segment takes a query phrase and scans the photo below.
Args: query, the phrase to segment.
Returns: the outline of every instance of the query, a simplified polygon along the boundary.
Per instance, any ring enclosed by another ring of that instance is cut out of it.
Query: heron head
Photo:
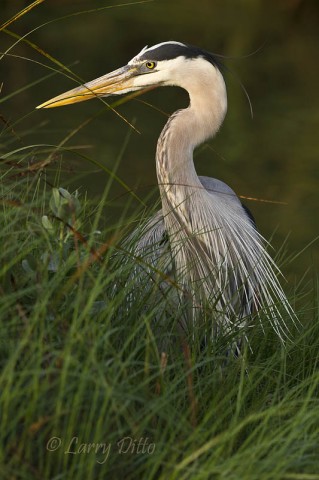
[[[36,108],[49,108],[62,106],[79,102],[97,97],[105,97],[111,95],[121,95],[132,92],[162,86],[175,85],[188,89],[187,84],[192,72],[204,67],[203,78],[205,77],[205,69],[213,69],[219,71],[217,67],[217,62],[213,55],[201,49],[178,42],[171,41],[158,44],[150,48],[146,47],[137,55],[124,66],[114,71],[66,92],[45,102]],[[196,62],[196,67],[194,64],[194,59]]]

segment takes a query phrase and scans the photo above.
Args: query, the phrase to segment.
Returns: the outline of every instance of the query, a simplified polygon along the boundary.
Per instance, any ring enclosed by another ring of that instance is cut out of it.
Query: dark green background
[[[90,80],[123,65],[144,46],[167,40],[184,41],[233,58],[225,59],[225,64],[233,73],[225,76],[228,89],[229,111],[219,135],[205,147],[196,152],[196,166],[198,173],[222,179],[240,195],[284,202],[288,205],[246,201],[256,218],[261,233],[269,239],[276,230],[272,243],[278,249],[289,234],[288,247],[289,253],[301,250],[318,235],[318,140],[319,100],[318,96],[319,52],[319,2],[315,0],[252,0],[232,1],[156,0],[151,2],[102,10],[73,16],[45,25],[26,37],[67,66],[78,60],[72,70],[85,80]],[[47,68],[28,61],[6,55],[0,63],[3,102],[1,106],[1,116],[14,127],[21,140],[12,138],[12,148],[22,143],[59,143],[65,135],[101,109],[101,103],[94,101],[54,110],[34,111],[36,105],[74,86],[74,82],[59,74],[10,98],[5,97],[48,73]],[[154,155],[157,138],[165,121],[165,115],[135,100],[119,107],[119,111],[140,130],[141,135],[132,132],[118,171],[119,176],[143,197],[156,182]],[[85,153],[112,168],[129,130],[128,124],[108,110],[74,136],[67,145],[91,145]],[[8,28],[22,36],[42,24],[62,16],[117,3],[104,1],[53,1],[46,1]],[[65,153],[62,160],[64,175],[60,184],[65,187],[72,181],[72,189],[78,188],[98,197],[102,191],[108,176],[72,154]],[[144,100],[170,113],[187,104],[187,94],[178,88],[156,90],[144,96]],[[283,267],[285,274],[291,278],[297,273],[298,277],[318,260],[317,243],[308,249],[291,265]],[[54,67],[50,61],[21,42],[7,53],[34,59]],[[31,2],[1,0],[1,23]],[[125,194],[109,206],[106,215],[116,216],[127,199]],[[254,109],[254,119],[250,115],[249,106],[239,82],[238,76],[248,92]],[[1,32],[1,51],[12,45],[13,39]],[[112,193],[115,199],[125,191],[115,184]],[[78,171],[88,172],[79,179]]]

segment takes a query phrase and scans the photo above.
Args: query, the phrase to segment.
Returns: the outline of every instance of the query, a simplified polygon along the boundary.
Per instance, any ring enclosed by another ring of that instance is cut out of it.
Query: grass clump
[[[62,188],[49,188],[41,176],[11,178],[8,171],[3,179],[1,197],[1,318],[0,379],[1,399],[1,478],[47,479],[92,478],[203,479],[220,478],[235,479],[318,478],[319,402],[318,342],[317,295],[305,296],[298,313],[304,325],[284,347],[266,322],[264,333],[257,328],[249,333],[251,350],[247,348],[240,358],[224,358],[229,338],[220,338],[208,349],[201,349],[189,338],[175,335],[174,330],[180,312],[165,317],[173,338],[165,353],[158,346],[153,320],[165,310],[165,297],[152,303],[146,284],[133,283],[131,274],[138,260],[124,251],[117,240],[122,234],[119,226],[99,232],[104,202],[92,208],[87,200]],[[134,301],[127,301],[134,288]]]

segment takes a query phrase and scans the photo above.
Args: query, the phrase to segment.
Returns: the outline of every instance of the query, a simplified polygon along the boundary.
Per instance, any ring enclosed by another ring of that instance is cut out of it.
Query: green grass
[[[319,455],[318,280],[301,278],[297,289],[289,295],[302,324],[298,331],[291,324],[291,339],[283,346],[265,319],[263,332],[259,325],[248,331],[250,348],[246,347],[238,359],[226,354],[236,332],[231,332],[213,340],[209,348],[199,349],[203,326],[183,337],[176,332],[182,311],[168,312],[166,301],[146,280],[136,282],[131,272],[144,264],[124,249],[121,240],[133,226],[152,213],[141,206],[134,216],[129,216],[129,200],[123,209],[123,217],[113,225],[105,224],[103,217],[111,200],[110,189],[113,180],[118,181],[113,170],[100,203],[94,204],[85,197],[52,188],[51,183],[60,185],[60,174],[56,172],[54,182],[43,168],[54,169],[54,154],[66,154],[68,142],[90,119],[66,136],[57,147],[27,145],[14,133],[19,120],[10,125],[3,119],[5,128],[1,137],[0,230],[0,366],[0,480],[128,479],[163,480],[233,480],[319,479]],[[50,76],[61,70],[69,76],[70,70],[33,43],[23,40],[26,44],[50,62]],[[285,246],[280,253],[282,264],[290,257]],[[153,322],[158,317],[164,322],[160,333]],[[0,28],[10,28],[17,18],[13,17]],[[170,341],[162,342],[163,329]],[[17,34],[4,30],[16,39],[20,38]],[[32,163],[34,158],[44,163]]]
[[[138,261],[121,250],[119,240],[126,232],[120,226],[122,222],[98,232],[109,190],[109,184],[101,202],[94,206],[88,200],[48,186],[43,175],[27,173],[17,179],[15,167],[2,171],[0,232],[2,248],[0,253],[1,289],[0,405],[1,413],[1,479],[119,479],[296,479],[319,478],[319,447],[318,292],[315,280],[294,295],[302,325],[298,332],[292,328],[292,339],[283,346],[266,322],[264,334],[258,326],[249,332],[251,350],[247,347],[240,358],[226,358],[228,338],[219,338],[203,352],[191,336],[182,338],[173,330],[181,312],[166,317],[172,337],[165,355],[159,349],[153,320],[165,310],[165,297],[153,302],[150,291],[144,284],[132,281],[131,273]],[[127,297],[134,286],[133,304]]]

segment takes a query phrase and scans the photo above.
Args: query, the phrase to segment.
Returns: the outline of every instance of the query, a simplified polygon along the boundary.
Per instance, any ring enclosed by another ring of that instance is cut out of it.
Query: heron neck
[[[193,82],[188,91],[190,98],[190,104],[188,108],[175,112],[168,120],[158,140],[156,157],[157,173],[162,200],[168,196],[172,199],[176,196],[175,206],[195,190],[199,188],[201,184],[195,169],[193,159],[194,148],[215,135],[219,128],[225,116],[227,105],[226,91],[224,82],[222,78],[218,89],[211,81],[199,83]]]

